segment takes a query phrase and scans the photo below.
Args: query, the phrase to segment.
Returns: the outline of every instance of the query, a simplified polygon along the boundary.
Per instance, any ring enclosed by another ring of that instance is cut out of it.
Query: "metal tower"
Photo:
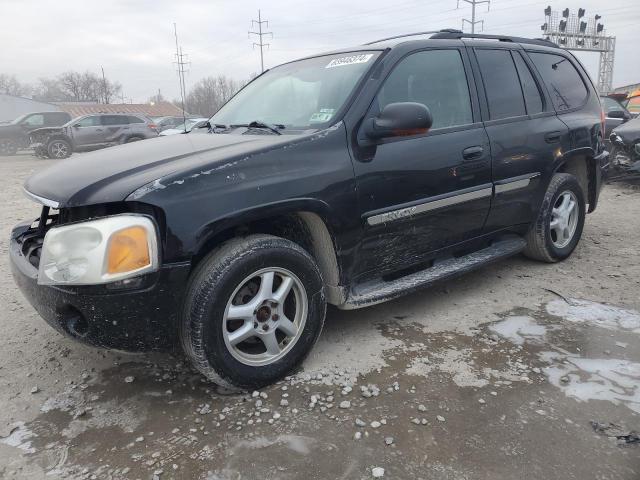
[[[571,14],[568,8],[560,12],[552,11],[550,6],[544,10],[545,16],[545,22],[541,27],[545,38],[557,44],[563,49],[578,51],[588,51],[600,53],[597,85],[598,93],[605,94],[611,93],[612,89],[616,36],[607,36],[603,24],[599,22],[602,16],[596,15],[591,18],[586,18],[584,9],[580,8],[577,14]]]

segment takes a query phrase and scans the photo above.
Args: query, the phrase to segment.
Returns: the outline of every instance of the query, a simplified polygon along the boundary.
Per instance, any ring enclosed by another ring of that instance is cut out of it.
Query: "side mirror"
[[[610,118],[621,119],[625,119],[627,118],[627,114],[625,111],[621,110],[612,110],[614,111],[610,111],[605,115]]]
[[[433,121],[430,111],[424,104],[411,102],[401,102],[389,104],[383,109],[378,116],[367,120],[364,125],[364,132],[366,136],[372,139],[379,139],[398,136],[402,136],[417,135],[425,133],[431,128]]]

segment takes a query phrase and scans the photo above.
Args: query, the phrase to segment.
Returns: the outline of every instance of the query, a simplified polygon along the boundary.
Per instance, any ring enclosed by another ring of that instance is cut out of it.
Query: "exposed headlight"
[[[157,270],[159,265],[157,236],[154,224],[150,218],[138,215],[124,214],[96,220],[52,228],[45,234],[39,266],[38,284],[52,284],[81,285],[101,284],[124,279],[152,271]]]

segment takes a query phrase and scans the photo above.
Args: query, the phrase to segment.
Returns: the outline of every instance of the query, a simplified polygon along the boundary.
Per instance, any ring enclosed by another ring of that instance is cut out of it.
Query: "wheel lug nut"
[[[279,319],[279,315],[278,314],[274,314],[272,317],[272,320],[277,321]]]
[[[269,328],[267,324],[263,324],[262,329],[263,331],[267,331]]]
[[[254,322],[254,328],[258,328],[258,322]]]

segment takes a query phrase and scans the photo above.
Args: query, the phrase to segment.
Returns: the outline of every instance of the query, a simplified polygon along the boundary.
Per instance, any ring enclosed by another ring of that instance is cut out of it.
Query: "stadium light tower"
[[[603,23],[600,22],[601,16],[597,15],[591,18],[585,17],[586,12],[584,8],[579,8],[577,14],[572,14],[567,7],[561,12],[553,11],[549,5],[544,11],[545,23],[540,26],[545,38],[568,50],[597,52],[600,54],[597,87],[600,94],[609,94],[612,90],[612,86],[616,37],[607,35]]]

